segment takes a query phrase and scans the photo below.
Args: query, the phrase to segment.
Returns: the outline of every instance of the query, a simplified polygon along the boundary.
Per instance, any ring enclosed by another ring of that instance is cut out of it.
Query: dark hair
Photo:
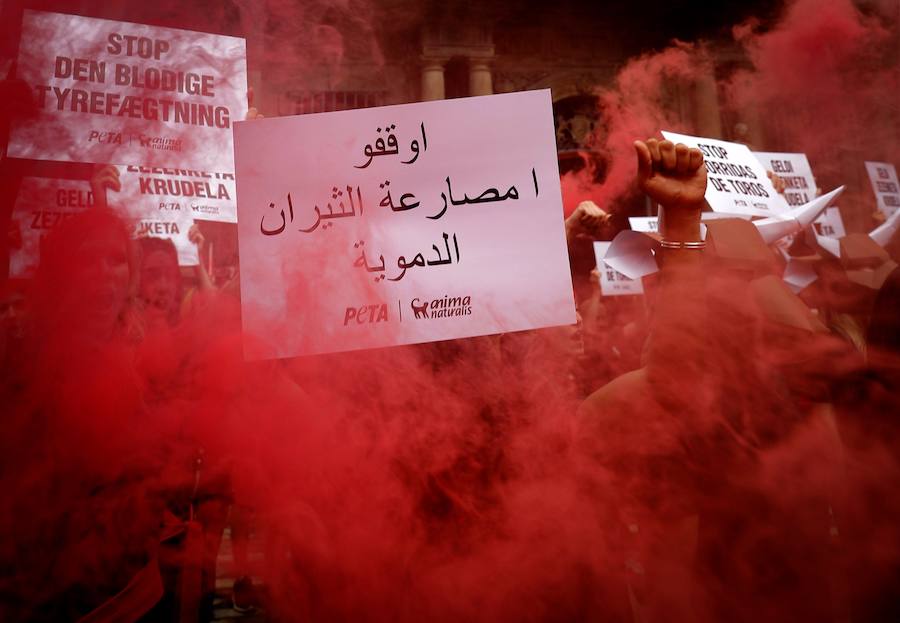
[[[867,334],[867,345],[872,348],[880,349],[895,354],[900,354],[900,268],[895,268],[885,280],[876,298]]]
[[[162,252],[169,256],[176,265],[178,261],[177,251],[173,242],[169,239],[150,237],[142,237],[137,240],[139,253],[139,258],[141,261],[148,255],[154,252]]]
[[[112,211],[104,209],[91,209],[68,219],[54,229],[41,241],[40,258],[31,293],[35,313],[38,321],[47,321],[46,316],[57,313],[60,289],[66,287],[73,264],[79,261],[82,247],[87,240],[106,237],[122,241],[128,251],[128,260],[132,281],[135,274],[135,264],[130,242],[130,233],[126,224]]]

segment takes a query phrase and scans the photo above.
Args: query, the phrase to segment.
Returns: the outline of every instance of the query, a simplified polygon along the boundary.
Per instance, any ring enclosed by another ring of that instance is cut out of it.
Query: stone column
[[[722,138],[721,115],[718,96],[717,86],[714,75],[710,72],[699,77],[694,85],[693,94],[694,113],[696,128],[699,136],[714,138]]]
[[[493,95],[492,76],[490,68],[486,61],[475,59],[470,59],[469,84],[469,95],[473,96],[482,95]]]
[[[445,95],[444,70],[443,60],[424,58],[422,68],[422,80],[421,101],[428,101],[444,99]]]

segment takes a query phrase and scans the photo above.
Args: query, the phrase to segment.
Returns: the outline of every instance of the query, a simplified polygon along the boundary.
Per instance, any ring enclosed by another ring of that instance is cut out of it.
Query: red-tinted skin
[[[143,313],[150,328],[162,328],[172,323],[172,319],[178,316],[180,302],[178,298],[181,287],[181,277],[176,258],[171,254],[161,251],[152,251],[141,259],[138,294],[143,304]]]

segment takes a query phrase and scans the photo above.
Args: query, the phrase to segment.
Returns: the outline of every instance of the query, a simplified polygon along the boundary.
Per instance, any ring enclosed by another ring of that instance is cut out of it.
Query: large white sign
[[[667,140],[700,149],[703,154],[708,173],[708,183],[705,197],[713,211],[737,215],[766,216],[785,211],[787,207],[784,198],[776,192],[761,163],[745,145],[723,141],[679,134],[663,131],[663,135]]]
[[[122,164],[137,163],[233,173],[232,123],[247,116],[246,52],[244,39],[63,14],[25,11],[24,15],[16,76],[30,85],[38,110],[36,117],[18,122],[11,130],[8,155],[16,158]]]
[[[900,185],[894,165],[889,163],[866,161],[865,165],[872,187],[877,199],[878,208],[887,218],[900,208]]]
[[[575,323],[575,310],[566,246],[550,92],[546,90],[331,113],[240,122],[235,126],[242,305],[246,357],[252,360],[434,341]]]

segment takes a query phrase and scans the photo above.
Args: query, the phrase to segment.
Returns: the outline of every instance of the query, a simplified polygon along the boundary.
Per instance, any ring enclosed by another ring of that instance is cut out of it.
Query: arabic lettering
[[[515,200],[519,200],[519,194],[516,186],[511,186],[502,196],[497,188],[488,188],[475,198],[471,198],[465,193],[462,199],[454,199],[450,177],[448,175],[445,179],[447,186],[447,193],[440,193],[444,203],[443,207],[439,213],[427,218],[435,220],[441,218],[446,211],[448,206],[448,196],[449,198],[449,203],[455,206],[467,204],[475,204],[496,202],[503,201],[510,199]]]
[[[396,263],[400,271],[395,277],[386,277],[384,273],[386,269],[384,255],[379,255],[379,264],[370,264],[366,256],[365,241],[359,240],[352,246],[359,251],[359,255],[352,264],[354,268],[363,268],[370,273],[381,273],[373,279],[377,283],[386,279],[395,282],[401,280],[409,269],[418,267],[448,265],[454,262],[458,264],[460,260],[459,246],[456,234],[452,234],[453,248],[451,253],[450,234],[443,231],[442,235],[444,250],[442,251],[437,244],[431,245],[436,259],[426,259],[422,252],[417,252],[409,261],[404,254],[399,256]],[[446,250],[446,258],[442,252]]]
[[[362,164],[353,166],[361,170],[371,165],[374,158],[382,156],[395,155],[399,154],[399,145],[396,136],[393,132],[396,128],[395,124],[390,124],[383,128],[379,127],[376,129],[376,133],[380,134],[384,132],[388,134],[386,139],[380,136],[374,141],[374,149],[371,143],[365,145],[363,153],[367,160]],[[427,151],[427,139],[424,122],[420,123],[421,143],[418,138],[412,140],[410,144],[410,150],[413,155],[409,160],[402,160],[402,164],[410,164],[415,163],[422,151]]]

